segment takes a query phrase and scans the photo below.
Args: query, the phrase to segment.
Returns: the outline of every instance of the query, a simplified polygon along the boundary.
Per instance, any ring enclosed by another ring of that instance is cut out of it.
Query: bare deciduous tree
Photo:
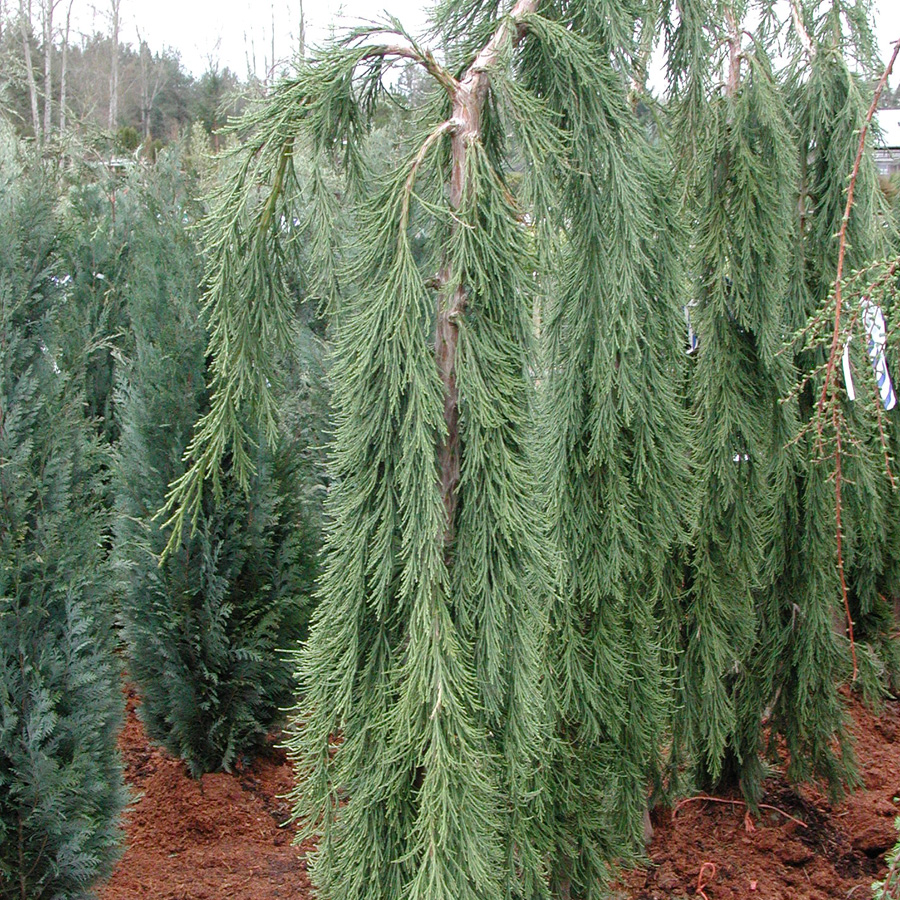
[[[66,22],[64,35],[62,44],[60,82],[59,121],[59,129],[60,139],[64,136],[67,126],[66,115],[67,93],[67,67],[68,49],[71,21],[72,8],[74,0],[69,0],[66,17]]]
[[[41,0],[44,71],[44,77],[43,81],[44,91],[43,129],[45,139],[49,137],[52,127],[52,66],[53,44],[53,20],[55,9],[61,0]]]
[[[140,94],[142,135],[145,140],[149,140],[151,133],[151,113],[157,97],[167,82],[168,71],[154,59],[149,46],[138,29],[140,76]]]
[[[38,106],[38,96],[31,54],[31,9],[30,2],[26,7],[25,0],[20,0],[20,15],[19,19],[23,44],[24,59],[28,84],[33,127],[36,143],[41,144],[41,125]]]
[[[110,90],[108,129],[113,132],[117,124],[118,118],[118,69],[120,12],[121,0],[110,0],[112,20],[111,49]]]

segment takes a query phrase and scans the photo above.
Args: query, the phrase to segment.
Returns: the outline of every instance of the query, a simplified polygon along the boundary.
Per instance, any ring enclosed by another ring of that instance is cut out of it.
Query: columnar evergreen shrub
[[[141,695],[140,713],[149,735],[186,761],[192,773],[232,768],[240,754],[251,753],[294,699],[293,652],[305,629],[316,539],[304,516],[303,459],[294,452],[296,443],[286,431],[277,451],[260,450],[254,454],[256,470],[246,494],[233,478],[226,478],[218,491],[206,490],[194,526],[185,528],[174,551],[159,565],[166,539],[155,516],[164,501],[168,485],[183,472],[182,457],[196,419],[206,410],[206,332],[199,315],[198,287],[202,266],[188,222],[196,223],[201,209],[189,199],[190,186],[171,161],[162,161],[138,186],[143,212],[135,226],[125,289],[134,350],[120,381],[120,438],[117,456],[117,555],[123,577],[122,614],[129,655],[128,669]]]
[[[84,416],[80,380],[65,369],[59,338],[66,302],[58,260],[57,227],[53,179],[36,164],[31,175],[7,144],[0,152],[0,419],[0,898],[22,900],[91,897],[94,882],[109,873],[119,848],[118,816],[125,800],[115,742],[122,715],[122,699],[109,593],[110,575],[103,547],[110,523],[102,507],[101,454]]]
[[[122,290],[128,265],[130,239],[135,230],[138,207],[128,181],[121,173],[113,174],[102,168],[86,166],[82,160],[70,159],[71,170],[66,175],[67,187],[61,205],[62,239],[59,253],[66,273],[69,311],[66,327],[69,342],[88,355],[82,373],[87,415],[100,435],[111,445],[119,438],[114,410],[117,355],[128,352],[129,331],[126,305]]]

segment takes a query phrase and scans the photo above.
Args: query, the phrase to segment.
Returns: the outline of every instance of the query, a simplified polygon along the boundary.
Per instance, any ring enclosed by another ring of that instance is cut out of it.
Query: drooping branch
[[[447,70],[438,63],[431,51],[419,52],[413,48],[400,45],[387,45],[377,49],[380,55],[409,59],[419,65],[448,91],[452,91],[456,86],[456,82]]]
[[[250,207],[252,172],[263,172],[267,163],[273,181],[259,214],[253,217],[248,245],[259,258],[267,256],[261,248],[266,241],[279,242],[272,232],[296,135],[311,134],[316,151],[349,149],[358,121],[355,115],[332,117],[333,99],[322,103],[321,83],[331,87],[348,106],[356,104],[357,67],[364,66],[365,95],[373,97],[385,67],[395,60],[411,60],[425,69],[443,88],[451,102],[451,115],[430,133],[414,159],[401,208],[404,226],[408,220],[410,199],[416,172],[432,146],[444,135],[450,136],[449,204],[453,213],[460,209],[465,195],[465,168],[469,147],[482,138],[482,118],[493,66],[525,36],[524,18],[535,12],[539,0],[518,0],[458,81],[399,26],[360,29],[320,62],[332,77],[316,84],[316,64],[304,66],[299,76],[275,91],[278,101],[252,121],[262,135],[245,148],[246,162],[224,195],[220,226],[223,233],[236,234]],[[218,468],[227,448],[232,448],[232,467],[241,482],[252,469],[246,449],[247,436],[237,412],[241,401],[256,393],[255,405],[266,413],[266,435],[274,429],[262,355],[258,364],[245,365],[237,355],[234,329],[252,329],[252,338],[242,343],[263,355],[262,334],[269,328],[265,318],[234,302],[231,294],[234,271],[242,272],[272,300],[276,291],[262,272],[267,266],[238,263],[232,272],[229,263],[241,242],[219,240],[212,256],[220,255],[206,300],[212,327],[213,370],[211,411],[200,422],[185,455],[194,463],[172,487],[163,510],[164,526],[173,528],[169,553],[189,520],[194,523],[203,484],[209,477],[215,489]],[[446,260],[434,282],[438,298],[435,335],[435,357],[444,392],[444,416],[447,436],[439,448],[440,490],[447,514],[445,539],[452,541],[460,467],[458,394],[456,384],[458,322],[466,304],[466,291],[458,274]],[[380,35],[393,35],[403,42],[364,43]],[[253,306],[262,310],[266,303],[256,300]],[[253,297],[245,284],[240,293]],[[218,359],[231,353],[228,364]],[[114,9],[121,0],[110,0]]]

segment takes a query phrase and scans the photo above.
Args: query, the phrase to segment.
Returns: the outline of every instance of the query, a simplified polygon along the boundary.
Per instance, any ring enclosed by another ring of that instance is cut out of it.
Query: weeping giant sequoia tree
[[[178,535],[227,449],[235,478],[246,484],[253,472],[242,404],[254,405],[262,434],[275,434],[273,349],[290,330],[290,258],[302,246],[314,259],[310,283],[333,323],[335,432],[320,601],[299,666],[303,686],[291,739],[297,773],[296,812],[317,838],[311,873],[323,896],[349,898],[599,897],[608,860],[625,858],[639,844],[648,788],[673,712],[670,676],[681,639],[689,650],[678,673],[689,715],[678,738],[715,778],[727,749],[755,758],[764,709],[805,664],[780,595],[798,512],[798,451],[781,447],[798,429],[798,405],[777,406],[794,369],[775,352],[791,326],[787,271],[800,183],[789,119],[762,46],[733,85],[715,97],[699,63],[720,65],[714,10],[695,0],[678,4],[474,0],[438,6],[435,23],[448,57],[441,63],[394,22],[355,31],[279,85],[248,119],[238,168],[209,220],[212,401],[189,450],[195,460],[169,497]],[[418,65],[434,83],[404,161],[386,176],[375,176],[365,161],[365,135],[396,63]],[[641,121],[643,73],[660,26],[666,26],[676,97],[698,162],[710,175],[697,203],[683,204],[661,121]],[[691,296],[686,270],[699,279],[699,322],[707,344],[690,436],[683,307]],[[735,680],[764,631],[757,623],[768,608],[791,640],[776,673],[749,671],[752,697]],[[761,405],[733,430],[710,402],[729,370],[746,374]],[[731,529],[751,455],[760,492],[737,525],[756,531],[747,547]],[[721,580],[728,546],[740,549],[742,569]],[[713,729],[700,727],[708,697],[718,706]],[[779,149],[775,173],[763,172],[767,147]],[[728,476],[730,495],[718,497],[716,475]],[[696,517],[691,497],[706,494],[704,516]],[[820,729],[828,738],[840,731],[839,715]],[[694,562],[687,596],[682,572],[689,557]],[[738,737],[741,715],[756,722]],[[732,213],[739,224],[716,232]]]

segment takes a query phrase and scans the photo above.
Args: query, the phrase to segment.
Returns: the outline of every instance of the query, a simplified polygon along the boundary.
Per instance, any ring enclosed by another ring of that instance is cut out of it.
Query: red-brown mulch
[[[900,813],[900,703],[891,701],[876,716],[858,703],[852,703],[851,727],[862,785],[834,809],[816,789],[793,790],[781,779],[770,779],[764,802],[805,823],[805,828],[773,810],[763,810],[747,832],[744,807],[695,800],[680,807],[674,820],[669,810],[656,815],[653,841],[649,849],[650,865],[622,877],[620,900],[668,900],[705,896],[710,900],[864,900],[871,897],[871,883],[885,874],[884,854],[899,838],[892,822]]]
[[[282,798],[291,788],[293,775],[282,751],[274,749],[233,775],[209,774],[196,781],[188,777],[183,763],[148,742],[135,709],[135,698],[128,696],[126,723],[119,741],[125,764],[125,776],[134,800],[125,813],[126,850],[109,883],[99,893],[99,900],[305,900],[312,895],[300,848],[292,845],[295,829],[284,824],[289,818],[289,804]]]
[[[805,829],[774,811],[767,811],[746,831],[744,808],[700,801],[684,804],[673,822],[671,811],[657,813],[649,866],[624,875],[614,893],[618,900],[676,900],[695,897],[711,900],[861,900],[870,896],[870,883],[884,872],[884,853],[897,839],[892,823],[900,807],[900,702],[888,702],[877,717],[856,703],[852,707],[853,731],[863,786],[833,809],[816,790],[794,791],[778,779],[771,780],[765,801],[807,824]],[[295,831],[283,825],[290,811],[283,797],[291,787],[291,770],[282,752],[275,749],[235,775],[206,775],[197,782],[187,777],[183,764],[148,744],[131,698],[121,742],[127,779],[135,798],[126,815],[127,849],[110,882],[99,893],[100,900],[306,900],[312,896],[302,851],[291,843]]]

